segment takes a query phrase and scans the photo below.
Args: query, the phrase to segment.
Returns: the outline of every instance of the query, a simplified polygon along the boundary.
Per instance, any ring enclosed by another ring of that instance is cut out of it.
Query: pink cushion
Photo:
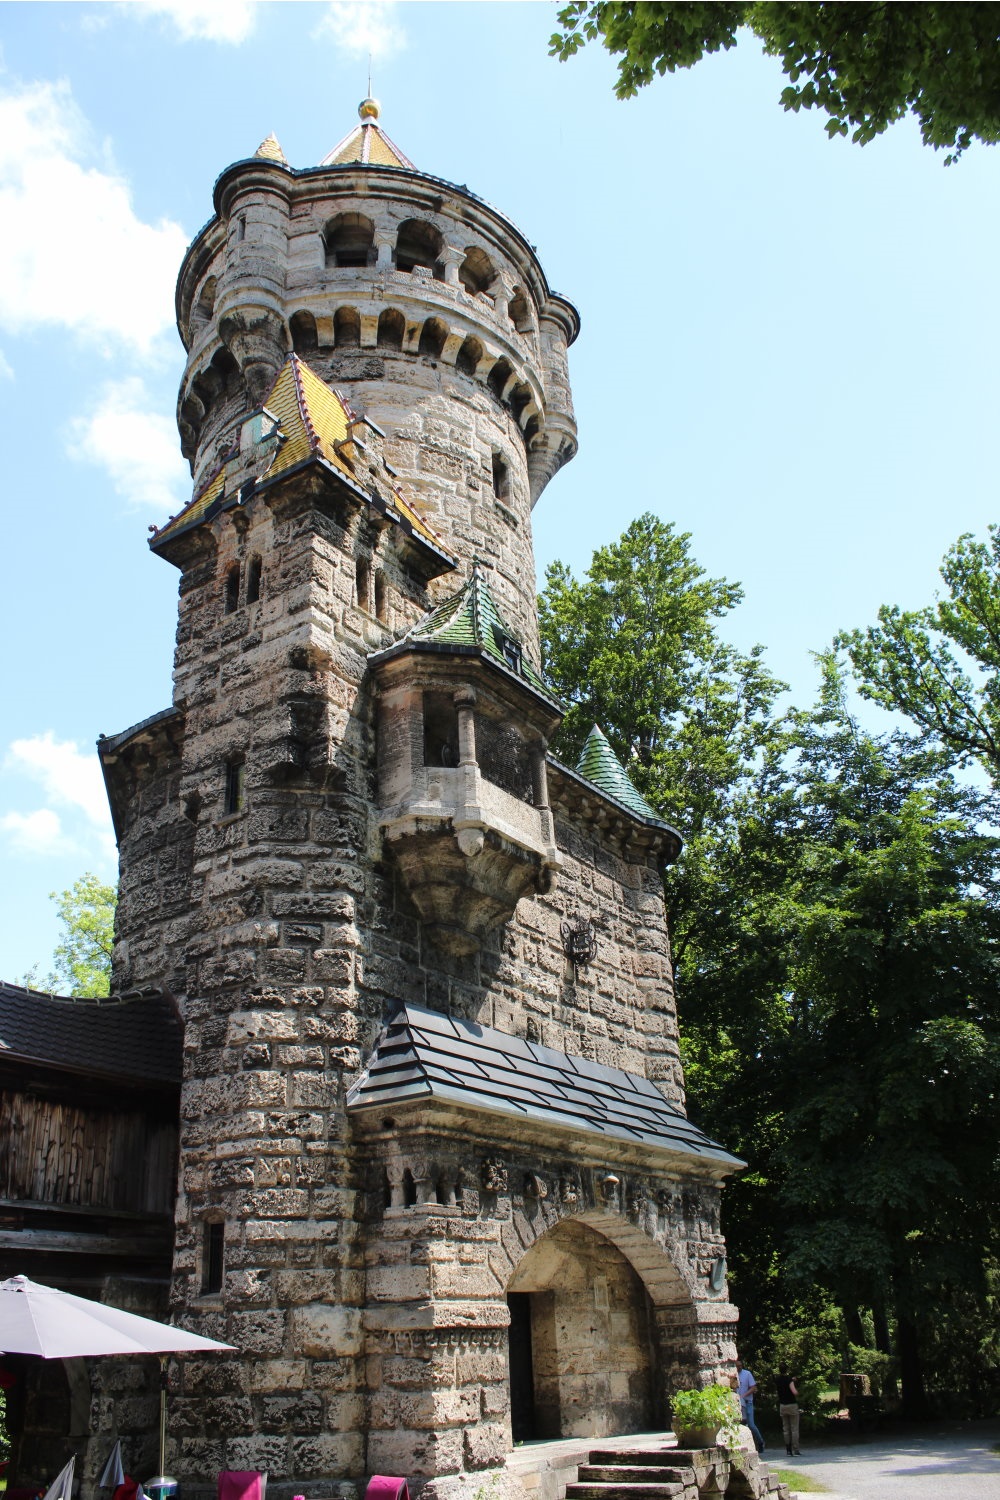
[[[406,1478],[379,1475],[373,1475],[366,1489],[365,1500],[410,1500]]]
[[[264,1500],[267,1478],[267,1474],[256,1471],[222,1471],[218,1477],[218,1500]]]

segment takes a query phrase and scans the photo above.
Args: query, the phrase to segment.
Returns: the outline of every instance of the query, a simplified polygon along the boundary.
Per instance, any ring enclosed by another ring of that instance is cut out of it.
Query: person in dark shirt
[[[800,1455],[799,1440],[800,1414],[796,1381],[790,1376],[786,1367],[782,1366],[775,1382],[787,1455]]]

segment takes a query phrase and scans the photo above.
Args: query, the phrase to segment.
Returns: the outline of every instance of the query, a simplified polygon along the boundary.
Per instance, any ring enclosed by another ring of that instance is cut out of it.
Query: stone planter
[[[674,1429],[678,1447],[686,1449],[693,1449],[713,1447],[718,1445],[719,1426],[705,1426],[686,1428],[677,1427]]]

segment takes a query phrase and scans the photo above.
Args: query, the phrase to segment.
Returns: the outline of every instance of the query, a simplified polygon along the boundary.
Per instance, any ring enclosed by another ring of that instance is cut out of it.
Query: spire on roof
[[[358,108],[360,123],[347,134],[319,164],[324,167],[359,164],[377,166],[399,167],[415,171],[414,164],[390,139],[378,123],[381,107],[377,100],[369,96],[362,101]]]
[[[260,144],[254,153],[255,157],[273,161],[287,166],[287,159],[274,133],[272,131]]]
[[[586,741],[576,768],[577,773],[593,783],[599,790],[642,818],[663,821],[638,792],[601,729],[595,724]]]

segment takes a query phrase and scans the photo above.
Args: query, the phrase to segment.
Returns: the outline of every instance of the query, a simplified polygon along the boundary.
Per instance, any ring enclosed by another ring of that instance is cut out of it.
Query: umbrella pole
[[[167,1356],[161,1354],[160,1361],[160,1435],[159,1474],[162,1476],[166,1474],[165,1462],[167,1394]]]

